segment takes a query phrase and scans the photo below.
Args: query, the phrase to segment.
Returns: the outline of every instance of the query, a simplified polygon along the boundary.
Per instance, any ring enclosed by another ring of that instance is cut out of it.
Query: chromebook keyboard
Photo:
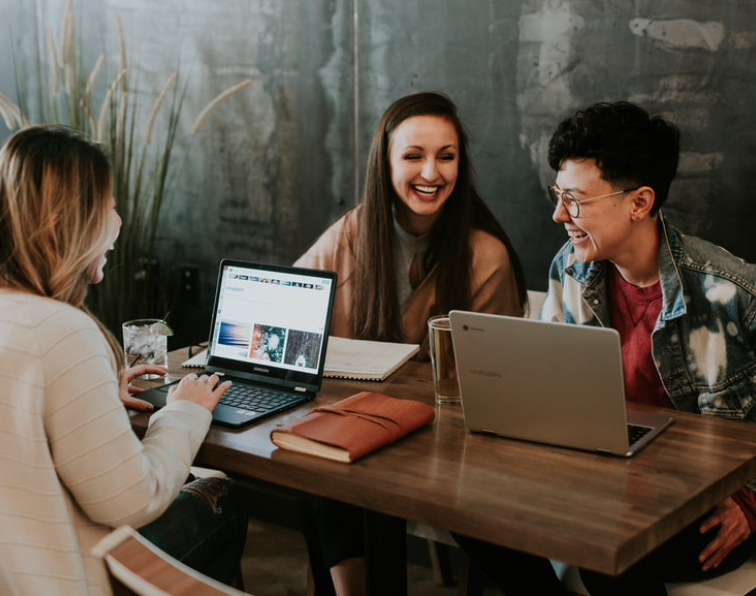
[[[653,429],[651,427],[629,424],[627,425],[628,433],[629,445],[632,445],[643,437]]]

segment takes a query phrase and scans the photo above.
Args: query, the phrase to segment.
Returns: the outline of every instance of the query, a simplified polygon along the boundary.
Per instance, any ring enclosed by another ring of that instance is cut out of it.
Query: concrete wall
[[[225,256],[289,263],[356,198],[373,129],[384,108],[394,99],[411,91],[432,89],[446,92],[456,100],[470,131],[480,190],[508,230],[525,263],[530,287],[543,289],[549,260],[566,235],[551,220],[543,188],[554,180],[543,159],[547,141],[560,116],[598,100],[630,99],[672,118],[683,130],[683,157],[666,211],[681,228],[712,240],[755,262],[756,245],[750,241],[756,213],[752,192],[756,159],[756,1],[620,0],[226,0],[103,0],[73,1],[91,64],[103,48],[115,64],[118,54],[114,12],[122,16],[130,60],[148,104],[177,63],[187,88],[169,217],[165,219],[160,249],[168,268],[187,261],[200,267],[205,302],[213,286],[217,260]],[[63,0],[38,0],[34,3],[0,0],[0,15],[12,35],[0,35],[0,92],[15,97],[11,50],[19,62],[34,57],[34,12],[57,31],[65,4]],[[219,91],[249,76],[255,83],[223,107],[198,136],[188,133],[194,117]],[[20,78],[34,85],[33,71],[22,68]],[[0,122],[0,139],[8,134]]]

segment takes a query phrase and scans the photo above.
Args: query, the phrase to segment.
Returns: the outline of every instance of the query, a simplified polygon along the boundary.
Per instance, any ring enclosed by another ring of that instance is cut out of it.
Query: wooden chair
[[[541,308],[545,300],[546,292],[534,290],[527,290],[528,302],[529,303],[527,317],[533,319],[538,319]]]
[[[183,564],[155,546],[130,527],[122,526],[106,536],[93,548],[92,553],[103,561],[106,567],[114,596],[245,596],[246,593],[225,585],[194,570]]]
[[[666,585],[669,596],[756,596],[756,553],[739,568],[724,575],[700,582],[680,583],[670,583]],[[563,584],[577,595],[587,595],[588,593],[581,581],[577,569],[573,567],[568,567],[563,578]]]

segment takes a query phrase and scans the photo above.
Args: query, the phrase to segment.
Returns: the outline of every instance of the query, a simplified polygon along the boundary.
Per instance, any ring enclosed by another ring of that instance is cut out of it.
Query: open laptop
[[[336,288],[336,274],[332,272],[224,259],[220,265],[208,345],[205,369],[233,382],[233,386],[223,397],[213,413],[213,421],[230,426],[242,426],[312,399],[321,386],[330,324]],[[138,397],[152,403],[157,408],[164,406],[170,383],[142,392]]]
[[[465,421],[471,431],[629,457],[658,436],[673,420],[670,416],[626,410],[620,338],[615,329],[538,321],[532,319],[458,311],[451,311],[450,316],[453,342]]]

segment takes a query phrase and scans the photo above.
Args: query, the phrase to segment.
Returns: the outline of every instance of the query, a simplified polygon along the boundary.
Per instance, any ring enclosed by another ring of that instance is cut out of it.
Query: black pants
[[[365,556],[364,543],[364,509],[336,501],[310,495],[302,495],[300,499],[303,534],[307,545],[316,596],[336,596],[330,574],[330,568],[346,559]]]
[[[584,570],[580,570],[581,577],[591,596],[668,596],[664,583],[670,582],[699,581],[723,574],[739,567],[756,549],[756,535],[752,536],[732,552],[717,569],[703,573],[697,557],[717,533],[718,527],[703,535],[699,531],[700,523],[710,515],[710,512],[668,541],[621,575],[614,577]],[[466,537],[455,535],[455,539],[470,558],[472,562],[490,582],[509,596],[566,596],[570,593],[561,584],[548,559],[497,546]]]
[[[563,587],[549,560],[460,535],[452,534],[460,547],[468,556],[475,567],[491,584],[509,596],[569,596],[570,592]]]
[[[620,596],[642,594],[646,596],[668,596],[664,584],[670,582],[685,582],[700,581],[721,575],[737,568],[747,560],[756,547],[756,535],[752,535],[749,539],[732,551],[718,568],[703,573],[697,557],[719,532],[719,527],[714,528],[705,534],[700,533],[699,528],[702,522],[712,514],[710,512],[682,531],[620,576],[613,577],[583,570],[579,573],[591,596]]]

